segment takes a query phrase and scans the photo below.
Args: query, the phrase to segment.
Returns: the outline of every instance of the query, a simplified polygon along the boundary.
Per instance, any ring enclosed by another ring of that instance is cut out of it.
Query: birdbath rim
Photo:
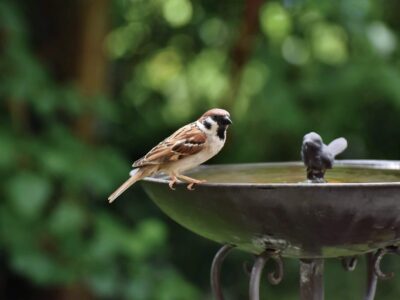
[[[306,181],[291,183],[262,183],[240,182],[231,183],[225,182],[206,182],[201,184],[201,186],[208,187],[231,187],[250,188],[254,187],[261,188],[329,188],[333,187],[337,188],[344,187],[381,187],[400,186],[400,181],[381,181],[377,180],[372,182],[337,182],[315,183]],[[400,160],[385,160],[360,159],[356,160],[335,160],[335,167],[345,167],[390,170],[400,170]],[[303,166],[302,161],[289,161],[287,162],[266,162],[248,163],[226,164],[215,164],[211,165],[205,164],[198,167],[190,171],[189,173],[194,173],[205,169],[216,168],[249,167],[293,167]],[[144,181],[157,183],[168,184],[168,176],[164,175],[158,175],[144,178]]]

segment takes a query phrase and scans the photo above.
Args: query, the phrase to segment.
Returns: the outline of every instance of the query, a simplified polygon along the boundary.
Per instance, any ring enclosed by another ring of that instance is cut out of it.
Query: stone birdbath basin
[[[367,288],[364,299],[370,300],[374,299],[378,278],[385,279],[392,277],[392,273],[383,273],[380,268],[380,263],[384,255],[388,253],[399,254],[400,236],[400,161],[356,160],[336,161],[335,168],[326,173],[325,177],[328,183],[310,183],[305,181],[305,168],[301,162],[218,165],[212,166],[202,166],[189,173],[192,177],[206,179],[207,183],[198,185],[194,191],[187,191],[185,184],[178,184],[175,191],[170,191],[166,177],[148,177],[143,182],[145,190],[160,209],[179,224],[200,235],[223,245],[214,258],[211,270],[211,284],[215,298],[219,300],[224,299],[219,281],[222,262],[230,250],[237,249],[254,254],[256,258],[250,274],[249,295],[250,300],[259,300],[259,287],[262,270],[268,259],[276,261],[276,269],[268,274],[269,281],[273,284],[278,284],[283,278],[283,257],[299,258],[300,262],[300,299],[305,300],[320,300],[324,298],[323,279],[323,264],[325,258],[341,258],[344,266],[348,270],[354,270],[357,256],[367,254]]]

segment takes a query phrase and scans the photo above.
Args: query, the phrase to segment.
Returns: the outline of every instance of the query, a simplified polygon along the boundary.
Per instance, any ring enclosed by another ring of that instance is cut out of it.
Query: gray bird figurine
[[[301,152],[302,159],[304,163],[307,168],[307,179],[313,182],[321,183],[326,182],[324,178],[325,173],[326,169],[330,169],[333,167],[335,156],[343,152],[347,147],[347,140],[343,137],[335,139],[327,145],[324,144],[322,139],[320,135],[314,132],[310,132],[303,137],[303,140]]]

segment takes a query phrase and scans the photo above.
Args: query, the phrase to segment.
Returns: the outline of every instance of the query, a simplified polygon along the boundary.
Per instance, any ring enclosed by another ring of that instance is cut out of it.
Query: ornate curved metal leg
[[[268,279],[270,283],[275,285],[281,282],[283,275],[283,263],[281,258],[275,250],[267,250],[259,256],[257,256],[254,264],[251,271],[249,289],[249,296],[250,300],[260,300],[259,290],[260,292],[260,283],[262,272],[266,263],[270,258],[274,260],[277,266],[276,270],[268,274]]]
[[[250,277],[251,273],[252,267],[249,263],[248,261],[245,261],[242,266],[243,266],[243,270],[246,275]]]
[[[275,262],[277,267],[275,271],[269,273],[268,275],[268,279],[270,283],[270,284],[275,285],[279,284],[282,281],[284,273],[283,270],[283,262],[281,257],[279,256],[273,256],[271,257]]]
[[[265,265],[269,258],[269,255],[265,255],[264,253],[262,254],[256,258],[254,265],[253,265],[250,278],[249,293],[250,300],[258,300],[260,299],[259,294],[260,281],[262,273],[262,271]]]
[[[368,253],[367,256],[366,260],[367,266],[367,284],[366,293],[364,299],[365,300],[373,300],[375,297],[376,290],[377,284],[377,277],[374,270],[374,258],[375,254],[373,253]]]
[[[375,297],[377,282],[378,279],[385,280],[393,278],[394,272],[384,273],[381,269],[380,265],[383,258],[386,254],[395,254],[400,255],[400,250],[398,246],[391,246],[382,249],[378,249],[375,253],[367,253],[367,287],[366,294],[364,300],[373,300]]]
[[[214,296],[216,300],[224,300],[224,299],[220,283],[220,279],[221,267],[223,262],[227,255],[235,246],[231,245],[225,245],[219,249],[214,258],[212,263],[210,277],[212,291]]]
[[[353,257],[346,257],[342,258],[342,265],[345,270],[350,272],[355,270],[358,261],[356,256],[351,256]]]
[[[368,253],[366,256],[367,277],[366,292],[363,300],[374,300],[376,292],[377,282],[377,276],[375,273],[376,258],[376,254],[380,254],[379,250],[375,253]],[[341,259],[343,268],[347,271],[354,271],[356,267],[357,263],[357,259],[356,255],[351,257],[345,257]],[[380,257],[379,261],[382,259]]]
[[[390,253],[385,249],[379,249],[375,254],[373,260],[374,272],[378,278],[384,280],[393,278],[394,274],[393,272],[385,273],[381,270],[381,266],[380,265],[383,258],[387,253]]]
[[[324,300],[323,274],[324,268],[324,259],[304,259],[300,261],[300,300]],[[268,279],[271,284],[279,284],[283,277],[283,263],[281,257],[277,251],[269,249],[256,257],[250,276],[249,294],[250,300],[260,300],[260,284],[262,273],[266,263],[270,259],[274,260],[277,268],[272,272],[268,273]],[[376,251],[376,253],[367,253],[367,286],[364,300],[374,300],[376,292],[377,282],[378,279],[389,279],[394,276],[394,272],[385,273],[382,271],[380,265],[383,258],[386,254],[395,254],[400,255],[400,246],[390,246]],[[214,296],[216,300],[224,300],[221,288],[220,281],[221,266],[226,256],[235,246],[231,245],[225,245],[217,252],[212,263],[211,272],[211,285]],[[342,259],[342,266],[348,271],[353,271],[357,264],[357,257],[346,257]],[[245,264],[243,269],[248,270],[247,264]]]
[[[323,272],[324,270],[324,259],[304,259],[300,261],[300,300],[323,300],[324,298]]]

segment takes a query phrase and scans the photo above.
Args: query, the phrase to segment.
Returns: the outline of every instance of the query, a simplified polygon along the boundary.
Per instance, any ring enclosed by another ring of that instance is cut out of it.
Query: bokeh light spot
[[[249,95],[253,95],[261,91],[265,84],[269,75],[269,71],[266,65],[262,61],[254,60],[247,64],[244,70],[242,78],[241,86],[243,92]]]
[[[129,53],[134,51],[141,42],[148,32],[148,28],[144,25],[138,22],[132,22],[126,26],[118,28],[111,32],[106,38],[105,44],[108,55],[112,58],[116,59],[124,56]]]
[[[228,81],[226,73],[223,70],[226,60],[226,54],[221,51],[208,49],[201,52],[189,66],[189,82],[195,93],[209,101],[210,105],[215,105],[217,100],[225,93],[228,86]]]
[[[224,21],[218,18],[212,18],[208,20],[201,26],[200,31],[200,36],[204,43],[211,46],[216,46],[221,45],[225,43],[229,34],[227,26]]]
[[[192,3],[188,0],[166,0],[163,4],[163,15],[166,21],[173,27],[179,27],[185,25],[190,22],[193,12]]]
[[[292,64],[298,65],[302,65],[308,62],[310,55],[308,47],[306,43],[301,39],[297,37],[293,36],[290,36],[285,39],[283,44],[282,47],[282,54],[286,61],[287,61]]]
[[[149,61],[147,65],[146,72],[147,83],[153,88],[160,90],[164,88],[166,83],[171,80],[178,75],[182,67],[180,55],[172,48],[168,48],[163,50],[158,53]]]
[[[311,33],[311,39],[313,52],[316,58],[322,62],[327,64],[334,65],[345,63],[348,57],[347,42],[347,36],[344,30],[339,26],[321,22],[313,27]]]
[[[264,33],[270,38],[274,41],[280,41],[289,34],[291,30],[292,24],[291,18],[286,10],[279,3],[270,3],[263,6],[261,10],[260,19],[261,27]]]
[[[367,36],[371,44],[381,55],[385,56],[389,55],[396,49],[397,43],[396,37],[391,31],[384,23],[376,21],[370,24],[367,28]]]

